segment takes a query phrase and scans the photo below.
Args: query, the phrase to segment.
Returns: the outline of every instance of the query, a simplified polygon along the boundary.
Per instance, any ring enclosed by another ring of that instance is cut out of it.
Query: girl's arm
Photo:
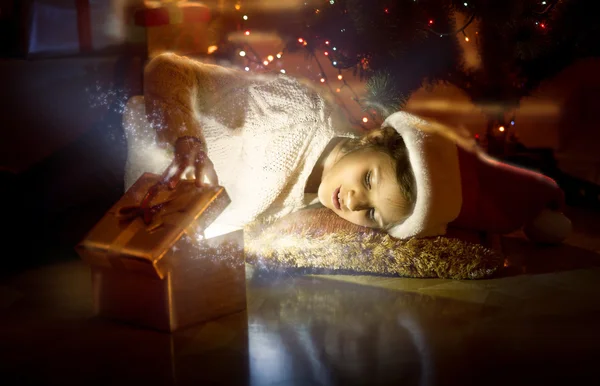
[[[202,130],[196,117],[197,112],[204,110],[211,101],[225,89],[239,84],[244,81],[242,73],[224,67],[202,63],[188,58],[169,53],[164,53],[152,59],[145,68],[144,77],[144,92],[146,108],[148,119],[156,129],[159,140],[163,143],[174,145],[179,137],[195,137],[205,143]]]

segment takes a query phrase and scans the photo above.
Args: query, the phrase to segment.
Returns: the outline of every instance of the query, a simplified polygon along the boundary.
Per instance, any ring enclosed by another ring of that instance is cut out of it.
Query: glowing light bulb
[[[305,42],[304,40],[303,46],[306,46],[307,44],[306,40]]]
[[[277,58],[281,58],[282,56],[281,52],[280,54],[279,52],[276,56]]]
[[[505,130],[504,126],[500,126],[498,130],[501,132],[504,132]]]
[[[367,117],[363,117],[362,120],[365,124],[366,123],[368,122],[368,118]]]
[[[332,63],[334,67],[335,66],[337,65],[337,61],[333,61]]]
[[[286,73],[285,69],[281,69],[280,71],[283,75],[284,74]]]
[[[244,20],[248,20],[248,16],[246,15],[244,15],[243,18]]]
[[[337,88],[336,91],[338,93],[342,90],[339,88]]]
[[[513,120],[512,119],[510,123],[513,127],[515,125],[515,121]]]
[[[464,2],[464,5],[465,7],[469,5],[468,4],[467,2]]]
[[[546,27],[544,23],[541,23],[540,26],[541,28],[545,28]]]
[[[303,43],[304,42],[303,38],[298,38],[298,42],[301,43]]]
[[[243,57],[246,56],[246,52],[242,50],[242,51],[239,52],[239,56]]]
[[[333,50],[336,51],[338,49],[335,47],[333,47]]]
[[[267,57],[268,61],[273,61],[274,59],[275,58],[271,55],[270,55]]]
[[[467,37],[465,37],[465,41],[468,42],[469,42],[470,39]]]
[[[433,20],[431,18],[429,21],[429,25],[433,24]]]
[[[209,54],[211,54],[218,50],[218,46],[214,45],[212,45],[208,47],[207,52]]]
[[[245,71],[249,71],[250,69],[250,68],[246,66],[245,69]]]
[[[326,50],[324,53],[325,56],[328,56],[329,54]]]
[[[334,0],[330,0],[329,2],[332,6],[335,2]]]
[[[263,62],[263,63],[265,66],[269,64],[270,63],[266,60],[264,61]]]
[[[331,43],[329,41],[325,41],[325,44],[328,45]]]
[[[325,81],[325,78],[321,78],[320,81],[322,83],[326,82]]]
[[[248,30],[246,31],[245,32],[246,37],[247,36],[250,35],[250,31]]]
[[[235,7],[236,10],[240,10],[241,9],[241,5],[240,4],[236,4]]]
[[[344,77],[340,74],[336,77],[340,80],[344,79],[342,78]]]

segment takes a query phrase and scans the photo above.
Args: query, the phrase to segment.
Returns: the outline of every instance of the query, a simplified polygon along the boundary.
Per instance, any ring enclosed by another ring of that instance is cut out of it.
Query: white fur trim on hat
[[[457,146],[452,141],[439,135],[423,132],[417,128],[417,124],[425,126],[426,122],[417,117],[405,112],[398,112],[389,116],[381,127],[392,127],[402,136],[407,148],[410,162],[416,181],[416,200],[413,211],[407,219],[387,231],[394,238],[404,239],[412,237],[425,237],[445,234],[447,224],[457,218],[460,212],[462,204],[462,196]]]

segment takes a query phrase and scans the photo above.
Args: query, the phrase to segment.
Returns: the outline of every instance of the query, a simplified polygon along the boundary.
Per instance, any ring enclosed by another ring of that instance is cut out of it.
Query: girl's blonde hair
[[[397,180],[406,203],[405,209],[407,218],[413,210],[416,199],[416,181],[411,166],[407,149],[403,138],[391,127],[383,127],[372,131],[358,138],[354,138],[347,141],[341,149],[342,154],[345,155],[358,150],[367,149],[371,149],[383,152],[389,155],[393,161]],[[389,226],[394,226],[394,223]]]

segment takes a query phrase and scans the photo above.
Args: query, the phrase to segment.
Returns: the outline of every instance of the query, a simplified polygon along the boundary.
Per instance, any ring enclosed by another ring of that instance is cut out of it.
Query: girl
[[[487,193],[486,186],[477,183],[480,173],[490,174],[492,170],[475,166],[485,157],[470,157],[466,151],[460,150],[444,128],[438,133],[432,133],[441,126],[427,123],[407,113],[399,112],[388,117],[381,128],[359,138],[346,131],[346,125],[330,104],[312,88],[286,76],[262,76],[202,63],[172,54],[162,54],[153,59],[145,68],[144,97],[134,97],[128,103],[124,117],[129,149],[126,182],[128,188],[144,171],[157,172],[164,170],[163,181],[172,189],[191,168],[198,187],[205,183],[224,185],[232,202],[213,225],[222,229],[237,229],[255,221],[272,221],[312,204],[319,203],[354,224],[381,229],[400,239],[444,234],[449,223],[453,222],[461,227],[486,230],[489,212],[480,201]],[[519,225],[534,218],[548,203],[560,207],[560,191],[553,182],[545,181],[544,198],[536,198],[544,204],[531,210],[531,215],[518,219]],[[523,180],[539,180],[538,175],[527,175]],[[504,215],[502,205],[490,205]],[[471,200],[470,205],[463,205],[465,196]],[[493,226],[498,227],[497,219],[491,218]]]

